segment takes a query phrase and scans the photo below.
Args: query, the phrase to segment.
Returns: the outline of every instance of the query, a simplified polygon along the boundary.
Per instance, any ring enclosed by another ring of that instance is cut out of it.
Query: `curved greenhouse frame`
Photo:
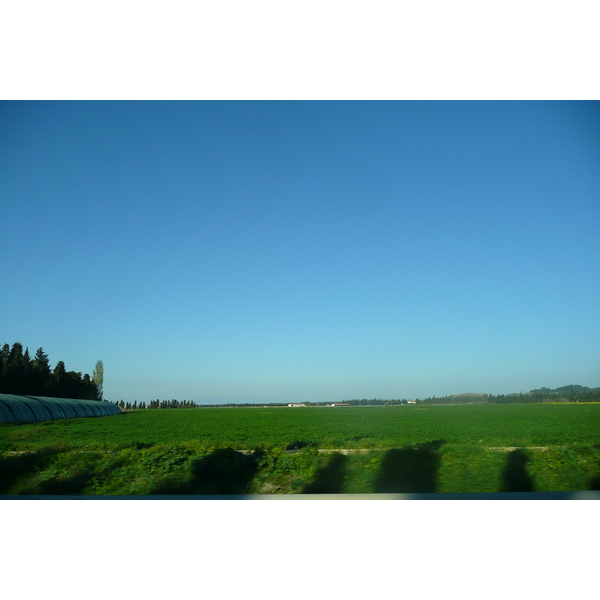
[[[27,423],[47,421],[57,419],[106,416],[121,413],[120,407],[105,401],[76,399],[0,394],[0,423]]]

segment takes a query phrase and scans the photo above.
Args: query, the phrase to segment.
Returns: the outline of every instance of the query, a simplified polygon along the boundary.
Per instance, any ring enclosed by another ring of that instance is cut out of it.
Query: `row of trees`
[[[376,399],[359,399],[345,400],[341,403],[348,404],[352,406],[375,406],[382,405],[387,406],[394,405],[404,405],[408,404],[408,400],[404,399],[385,399],[380,398]],[[325,405],[332,404],[330,403],[319,403],[317,404]]]
[[[98,361],[91,377],[87,374],[66,370],[64,361],[59,361],[52,371],[47,353],[40,347],[33,358],[30,356],[28,347],[24,351],[22,343],[17,342],[12,345],[4,344],[0,351],[0,393],[37,396],[57,397],[79,399],[102,400],[104,371],[102,361]]]
[[[135,401],[132,403],[121,400],[118,402],[112,402],[116,405],[125,410],[152,409],[177,408],[196,408],[199,406],[193,401],[179,401],[174,399],[167,401],[162,401],[158,400],[151,401],[148,406],[144,401],[139,403]]]
[[[341,403],[353,406],[374,406],[383,405],[387,406],[396,405],[404,405],[408,404],[408,400],[404,399],[387,399],[361,399],[345,400]],[[207,408],[222,407],[254,407],[258,406],[265,407],[287,407],[290,402],[273,402],[269,403],[234,403],[212,404],[204,404],[198,406]],[[298,400],[307,407],[328,406],[332,405],[332,401],[314,401]]]

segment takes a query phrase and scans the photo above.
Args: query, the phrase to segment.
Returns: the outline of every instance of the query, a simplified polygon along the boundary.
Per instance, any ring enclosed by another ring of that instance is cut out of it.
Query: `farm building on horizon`
[[[334,403],[329,406],[334,407],[346,407],[350,406],[349,404],[341,403]]]
[[[291,403],[286,406],[290,407],[306,407],[306,404],[302,403]]]

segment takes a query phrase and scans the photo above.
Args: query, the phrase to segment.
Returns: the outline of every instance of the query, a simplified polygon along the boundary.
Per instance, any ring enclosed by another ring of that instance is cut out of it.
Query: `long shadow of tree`
[[[591,480],[589,485],[589,489],[595,491],[600,491],[600,475],[595,475]],[[599,448],[600,450],[600,444],[594,444],[594,449],[598,450]],[[600,462],[599,465],[600,467]]]
[[[414,447],[407,447],[389,450],[384,456],[380,466],[379,474],[374,484],[374,492],[379,493],[436,493],[436,479],[441,459],[437,451],[444,442],[443,439],[424,443]]]
[[[151,495],[168,494],[178,495],[182,494],[195,495],[242,495],[247,494],[254,475],[257,472],[260,452],[256,452],[252,455],[246,455],[229,448],[221,449],[193,462],[191,470],[193,477],[191,481],[180,483],[167,480],[150,492]]]
[[[534,491],[534,487],[533,480],[527,471],[526,464],[531,460],[527,453],[522,449],[518,449],[513,451],[509,452],[506,462],[502,472],[502,479],[501,492],[529,492]]]
[[[31,492],[37,495],[81,495],[89,481],[95,477],[95,473],[88,471],[76,474],[66,479],[52,479],[40,483]]]
[[[31,453],[9,456],[0,459],[0,494],[7,494],[12,486],[27,475],[43,469],[60,450],[50,448]]]
[[[314,443],[301,440],[297,440],[287,445],[286,450],[297,450],[315,445]]]
[[[318,468],[314,481],[306,486],[302,492],[304,494],[331,494],[342,493],[343,486],[346,473],[346,469],[347,457],[340,453],[334,453],[330,461],[325,466]]]

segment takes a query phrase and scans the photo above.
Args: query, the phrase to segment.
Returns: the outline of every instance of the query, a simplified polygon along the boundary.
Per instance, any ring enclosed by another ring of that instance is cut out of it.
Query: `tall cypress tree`
[[[103,363],[101,360],[97,360],[92,377],[92,381],[96,388],[96,399],[102,402],[103,398],[103,386],[104,372]]]

